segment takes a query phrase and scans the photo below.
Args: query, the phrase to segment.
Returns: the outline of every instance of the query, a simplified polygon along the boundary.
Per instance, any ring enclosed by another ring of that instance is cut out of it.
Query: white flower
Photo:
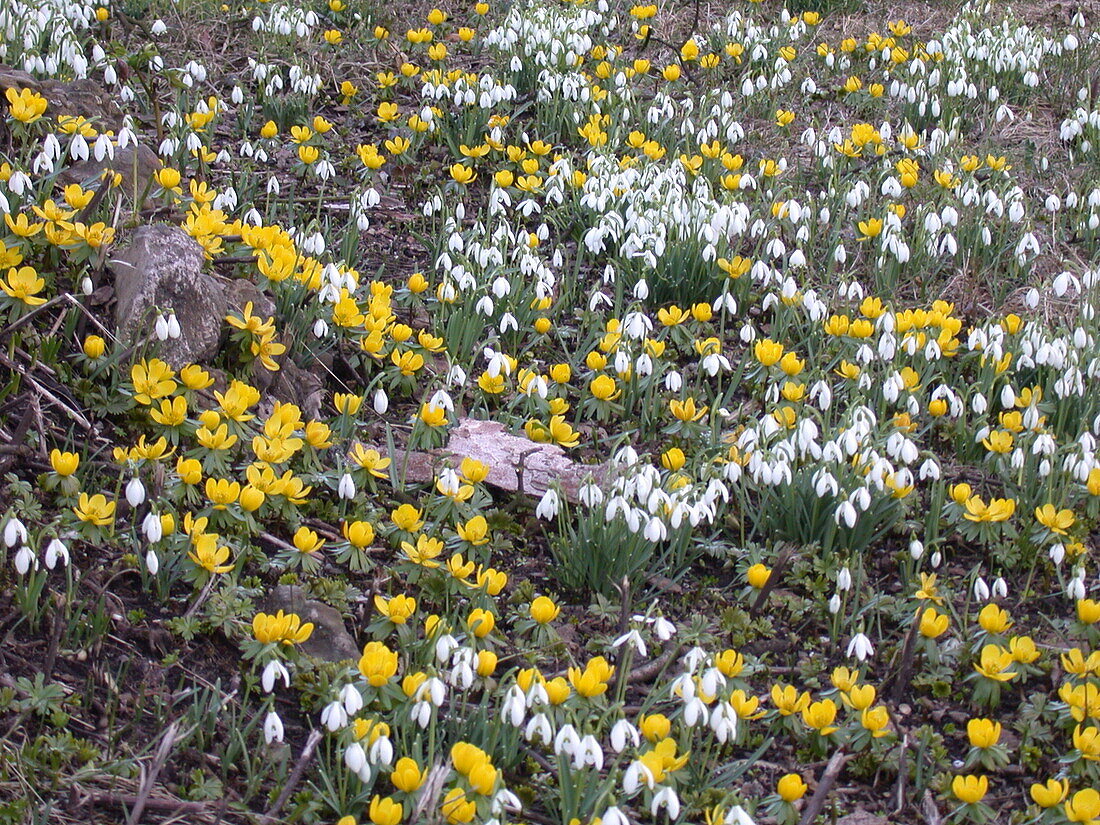
[[[37,568],[37,560],[33,552],[28,546],[24,545],[16,552],[13,561],[14,567],[19,575],[26,575],[33,564]]]
[[[142,530],[148,542],[152,544],[158,542],[163,536],[163,527],[159,515],[151,510],[142,521]]]
[[[338,497],[342,500],[349,500],[354,499],[356,492],[355,482],[350,474],[345,472],[340,479],[338,485]]]
[[[616,722],[611,731],[610,736],[610,743],[613,750],[617,753],[621,753],[625,748],[629,740],[634,747],[638,747],[640,743],[640,734],[636,727],[626,719],[624,718]]]
[[[364,705],[362,695],[357,687],[349,683],[340,691],[340,699],[348,716],[354,716]]]
[[[156,576],[159,570],[160,561],[154,549],[149,549],[146,554],[145,561],[147,569],[150,574]]]
[[[990,597],[990,590],[983,577],[980,576],[975,579],[973,586],[973,594],[975,599],[979,601],[987,601]]]
[[[537,736],[544,744],[550,744],[553,738],[553,731],[550,722],[545,714],[539,713],[532,717],[528,722],[524,732],[525,739],[530,742]]]
[[[860,661],[864,661],[875,652],[870,640],[862,631],[853,636],[847,648],[847,656],[854,657]]]
[[[734,805],[726,815],[723,825],[756,825],[751,816],[739,805]]]
[[[344,727],[347,723],[348,718],[341,701],[335,701],[328,704],[323,710],[320,719],[321,723],[326,726],[329,730],[334,732]]]
[[[656,793],[651,802],[651,813],[655,819],[658,811],[661,807],[666,808],[669,819],[674,821],[679,817],[680,809],[680,801],[674,789],[666,786]]]
[[[276,679],[282,679],[286,687],[290,687],[290,674],[286,667],[277,659],[273,659],[267,663],[262,673],[261,684],[265,693],[270,693],[274,690]]]
[[[133,507],[137,507],[145,501],[146,493],[144,486],[140,479],[135,477],[127,485],[125,489],[126,498],[129,504]]]
[[[13,547],[19,543],[26,543],[28,536],[26,528],[20,520],[13,517],[6,522],[3,535],[5,545],[9,548]]]
[[[559,497],[556,491],[552,488],[548,488],[542,497],[536,509],[536,516],[541,519],[548,520],[555,518],[558,512],[559,504]]]
[[[344,756],[345,765],[354,773],[358,773],[363,768],[367,761],[366,754],[362,746],[357,742],[353,742],[345,749]]]
[[[280,717],[275,711],[269,711],[265,718],[263,727],[265,740],[268,745],[274,742],[282,742],[284,738],[284,727]]]
[[[70,556],[67,546],[58,538],[54,538],[48,544],[44,554],[44,561],[47,568],[51,570],[55,568],[56,564],[60,561],[63,566],[68,565],[70,560]]]

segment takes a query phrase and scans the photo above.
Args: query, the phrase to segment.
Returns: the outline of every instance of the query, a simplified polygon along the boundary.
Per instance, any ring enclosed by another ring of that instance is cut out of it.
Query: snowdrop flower
[[[17,572],[21,576],[26,575],[33,565],[37,568],[37,560],[33,552],[27,545],[22,545],[16,553],[13,559],[13,564]]]
[[[338,495],[341,500],[349,500],[354,499],[356,492],[355,482],[350,474],[345,472],[340,479],[338,486]]]
[[[990,590],[983,577],[980,576],[975,579],[973,586],[973,595],[976,600],[981,601],[988,601],[990,597]]]
[[[357,687],[351,683],[344,686],[339,695],[345,710],[349,717],[354,716],[364,705],[362,695]]]
[[[13,517],[6,522],[3,534],[4,543],[9,548],[13,547],[17,544],[27,542],[28,535],[25,527],[19,519]]]
[[[610,741],[612,749],[617,753],[621,753],[625,749],[628,742],[636,748],[640,743],[640,734],[636,727],[625,718],[619,720],[612,728],[610,735]]]
[[[641,635],[637,629],[632,629],[616,639],[612,642],[613,647],[619,647],[625,644],[632,645],[640,656],[646,657],[647,653],[647,647]]]
[[[146,567],[149,573],[154,576],[159,572],[160,560],[154,549],[149,549],[145,556],[145,561]]]
[[[366,754],[362,746],[357,742],[353,742],[345,749],[344,756],[345,765],[354,773],[358,774],[367,763],[367,759]]]
[[[330,731],[334,732],[340,729],[346,725],[348,720],[348,716],[341,701],[335,701],[328,704],[323,710],[320,719],[321,723],[327,727]]]
[[[58,538],[54,538],[48,544],[44,554],[44,562],[47,568],[53,570],[59,561],[64,567],[70,563],[70,555],[67,546]]]
[[[125,491],[126,499],[131,506],[136,508],[145,501],[146,493],[144,486],[140,479],[135,477],[128,482]]]
[[[284,683],[285,687],[289,688],[290,684],[290,674],[285,665],[277,659],[273,659],[267,663],[262,673],[261,684],[265,693],[271,693],[274,689],[276,681],[281,679]]]
[[[680,810],[680,801],[674,789],[670,787],[666,786],[655,794],[651,802],[651,815],[656,818],[658,810],[663,807],[666,808],[670,821],[674,821],[679,818]]]
[[[536,509],[536,516],[541,519],[546,520],[550,520],[556,517],[560,504],[558,493],[552,488],[548,488],[542,497]]]
[[[533,741],[536,736],[545,744],[550,744],[553,738],[553,731],[548,718],[544,713],[539,713],[532,717],[528,722],[524,732],[525,739],[529,742]]]
[[[284,727],[280,717],[274,710],[268,712],[265,718],[263,728],[266,745],[274,742],[282,742],[284,739]]]
[[[870,640],[862,631],[853,636],[847,648],[847,656],[855,658],[862,662],[874,653],[874,649]]]

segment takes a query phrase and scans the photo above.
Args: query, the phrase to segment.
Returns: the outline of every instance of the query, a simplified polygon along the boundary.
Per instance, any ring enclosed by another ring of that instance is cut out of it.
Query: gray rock
[[[114,274],[116,296],[115,321],[121,341],[127,347],[145,339],[152,333],[157,310],[174,310],[181,329],[181,337],[159,342],[159,356],[175,368],[208,360],[217,353],[227,307],[225,291],[220,281],[203,271],[205,260],[203,248],[180,228],[165,223],[140,227],[134,231],[127,248],[113,253],[106,263]]]
[[[319,601],[307,598],[303,589],[294,585],[278,585],[267,595],[266,604],[269,612],[280,610],[298,615],[303,623],[311,622],[315,625],[311,637],[300,646],[303,653],[318,659],[334,662],[360,658],[361,652],[354,639],[347,631],[341,614],[334,608]]]

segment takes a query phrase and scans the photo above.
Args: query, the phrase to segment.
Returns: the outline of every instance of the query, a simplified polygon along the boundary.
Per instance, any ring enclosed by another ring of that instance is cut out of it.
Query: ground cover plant
[[[1100,512],[1098,293],[1100,289],[1100,10],[1093,5],[761,3],[632,5],[604,0],[424,5],[348,1],[12,0],[0,7],[0,486],[0,822],[512,823],[1100,823],[1100,600],[1095,560]]]

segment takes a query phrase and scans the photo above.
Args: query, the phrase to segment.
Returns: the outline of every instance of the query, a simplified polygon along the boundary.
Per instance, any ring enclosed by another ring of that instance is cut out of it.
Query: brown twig
[[[176,741],[176,734],[178,727],[178,722],[173,722],[164,733],[148,772],[142,767],[143,777],[128,818],[127,825],[136,825],[140,822],[141,816],[150,801],[150,796],[156,781],[157,777],[167,761],[170,752]]]
[[[150,811],[166,814],[204,814],[210,809],[207,803],[166,798],[154,797],[147,797],[144,803],[144,808]],[[85,804],[109,807],[119,806],[130,807],[136,804],[138,797],[128,794],[120,794],[105,792],[90,792],[77,800],[74,807]]]
[[[800,825],[810,825],[823,810],[828,795],[844,766],[851,757],[841,746],[833,755],[827,763],[813,795],[803,810]]]

